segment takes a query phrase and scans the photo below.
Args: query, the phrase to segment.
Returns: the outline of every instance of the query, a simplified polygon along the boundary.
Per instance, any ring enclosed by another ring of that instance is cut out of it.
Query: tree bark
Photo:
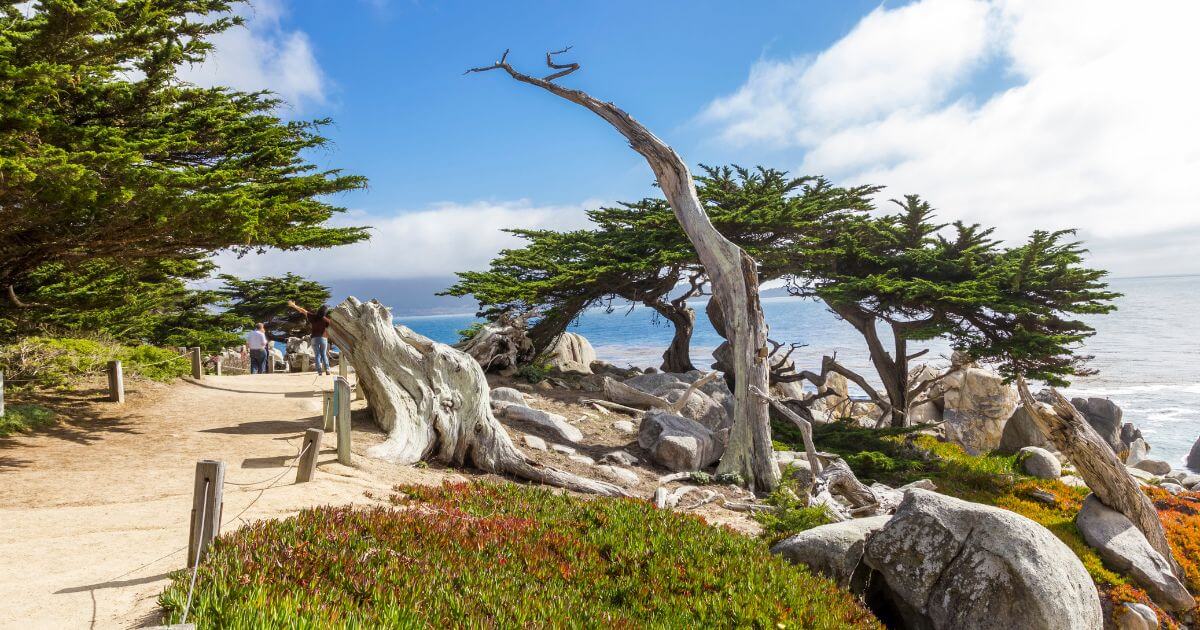
[[[506,60],[507,52],[497,63],[471,71],[503,69],[515,80],[540,88],[589,110],[610,124],[629,141],[631,147],[645,158],[683,230],[693,245],[711,283],[713,294],[720,296],[723,314],[734,352],[733,369],[735,384],[734,424],[727,448],[718,468],[718,473],[739,473],[751,489],[772,490],[779,484],[779,474],[773,459],[767,404],[752,394],[750,388],[756,386],[765,391],[767,386],[766,329],[758,293],[758,273],[755,261],[738,246],[726,238],[713,226],[698,197],[693,178],[685,163],[674,150],[613,103],[599,101],[583,91],[564,88],[551,81],[579,69],[577,64],[562,65],[553,63],[551,53],[547,53],[547,64],[557,71],[541,80],[516,71]]]
[[[554,343],[566,330],[571,323],[592,301],[591,299],[573,299],[542,314],[539,320],[528,329],[527,335],[532,345],[532,357],[540,356],[551,348]]]
[[[491,412],[489,390],[482,368],[472,357],[447,345],[437,343],[402,326],[393,326],[390,309],[374,301],[363,304],[352,296],[330,312],[332,336],[352,364],[376,423],[389,434],[387,440],[369,450],[369,455],[406,465],[429,459],[453,466],[472,465],[487,472],[506,473],[548,485],[609,496],[628,496],[616,485],[575,475],[526,460]]]
[[[889,354],[880,340],[876,326],[877,318],[852,305],[829,304],[830,308],[840,317],[849,323],[864,336],[871,361],[884,387],[886,400],[871,388],[865,388],[876,404],[880,406],[883,415],[881,419],[886,418],[891,426],[902,427],[906,425],[905,406],[907,395],[907,368],[902,369],[895,359]],[[839,365],[839,372],[861,386],[862,377]],[[898,336],[896,345],[898,349],[906,349],[906,342]]]
[[[694,328],[696,313],[685,301],[682,305],[662,300],[655,300],[648,303],[648,305],[673,324],[674,330],[671,343],[663,355],[663,362],[660,368],[663,372],[678,373],[688,372],[696,369],[693,364],[690,357],[690,343]]]
[[[534,346],[526,334],[524,319],[510,317],[506,314],[500,316],[496,321],[485,323],[473,337],[453,346],[472,357],[486,371],[514,368],[530,360],[534,355]]]
[[[1023,378],[1017,378],[1017,389],[1023,405],[1040,430],[1075,467],[1090,489],[1103,504],[1125,515],[1143,534],[1152,547],[1168,560],[1176,576],[1182,580],[1185,574],[1173,555],[1155,507],[1106,442],[1071,403],[1054,389],[1050,390],[1053,402],[1049,405],[1035,401]]]

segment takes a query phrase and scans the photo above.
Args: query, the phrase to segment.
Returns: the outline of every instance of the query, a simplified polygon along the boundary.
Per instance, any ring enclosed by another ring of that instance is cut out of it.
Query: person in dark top
[[[313,350],[317,374],[331,374],[328,356],[329,343],[327,333],[327,329],[331,322],[327,315],[327,308],[324,304],[314,313],[299,306],[293,301],[288,301],[288,307],[304,315],[311,330],[311,346]]]

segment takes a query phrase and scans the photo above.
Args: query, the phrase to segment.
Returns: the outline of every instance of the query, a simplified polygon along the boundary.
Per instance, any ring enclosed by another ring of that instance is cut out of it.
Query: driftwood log
[[[407,465],[429,459],[453,466],[472,465],[487,472],[504,473],[557,487],[610,496],[627,496],[625,491],[613,484],[579,476],[527,461],[491,412],[489,387],[479,363],[465,353],[422,336],[403,326],[393,325],[390,309],[374,301],[363,303],[351,296],[329,313],[334,336],[349,357],[376,423],[389,435],[385,442],[372,448],[368,455]]]
[[[507,61],[508,51],[492,65],[469,69],[468,73],[501,69],[516,81],[537,87],[589,110],[614,127],[649,164],[682,229],[693,245],[709,279],[714,297],[719,298],[733,350],[734,420],[729,442],[718,468],[719,472],[740,474],[752,489],[771,490],[779,484],[779,474],[772,457],[772,447],[767,405],[750,392],[751,385],[766,390],[768,383],[767,332],[759,297],[759,277],[756,263],[743,249],[722,235],[712,224],[698,196],[693,178],[685,163],[673,149],[615,104],[598,100],[582,90],[564,88],[553,81],[578,70],[579,63],[562,64],[554,62],[554,55],[566,52],[570,48],[546,54],[546,63],[554,71],[541,79],[517,71]]]
[[[1017,387],[1020,398],[1029,415],[1041,431],[1074,466],[1085,483],[1103,504],[1125,515],[1143,534],[1152,547],[1169,561],[1177,578],[1184,579],[1184,572],[1172,553],[1156,509],[1112,449],[1071,403],[1054,389],[1050,390],[1052,400],[1051,404],[1042,403],[1033,398],[1023,378],[1017,378]]]

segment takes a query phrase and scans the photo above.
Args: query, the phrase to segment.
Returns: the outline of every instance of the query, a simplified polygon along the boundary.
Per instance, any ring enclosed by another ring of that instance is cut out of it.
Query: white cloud
[[[490,261],[501,248],[521,246],[522,240],[501,230],[505,228],[537,228],[570,229],[582,227],[587,223],[583,210],[598,207],[602,202],[590,200],[574,206],[536,206],[527,200],[504,202],[478,202],[467,204],[440,203],[426,209],[383,216],[356,211],[339,216],[330,225],[368,225],[373,227],[370,241],[327,250],[288,252],[273,251],[241,258],[225,253],[216,257],[222,272],[245,277],[257,277],[291,272],[321,280],[360,278],[407,278],[448,277],[457,271],[486,269]]]
[[[1200,119],[1194,111],[1200,92],[1193,65],[1200,56],[1200,40],[1192,33],[1200,18],[1200,4],[1186,0],[1137,3],[1077,1],[996,0],[992,2],[924,0],[895,9],[877,8],[840,41],[816,56],[795,60],[758,62],[739,91],[711,103],[701,118],[719,126],[722,139],[735,143],[794,148],[805,152],[799,172],[828,174],[841,181],[885,184],[889,196],[918,191],[943,211],[941,216],[998,225],[1001,236],[1017,239],[1034,228],[1080,227],[1080,236],[1097,245],[1094,262],[1122,274],[1200,271],[1193,241],[1153,237],[1182,232],[1196,234],[1200,219],[1192,183],[1200,169]],[[965,95],[978,86],[1002,81],[1010,86],[978,99]],[[1177,248],[1164,257],[1163,247]]]
[[[239,12],[246,20],[245,26],[232,28],[212,38],[215,50],[204,63],[183,68],[180,74],[183,79],[202,85],[211,86],[223,85],[246,91],[272,90],[298,111],[310,104],[325,103],[327,82],[315,57],[308,36],[302,31],[285,29],[281,21],[287,10],[281,0],[257,0],[251,5],[245,5]]]

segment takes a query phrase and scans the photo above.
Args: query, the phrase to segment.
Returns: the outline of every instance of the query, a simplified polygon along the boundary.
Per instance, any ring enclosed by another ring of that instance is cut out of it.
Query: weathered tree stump
[[[503,473],[567,489],[610,496],[627,496],[619,486],[539,465],[525,459],[491,411],[488,385],[481,366],[468,354],[422,336],[403,326],[393,325],[390,309],[374,301],[363,303],[351,297],[330,312],[333,333],[337,341],[348,353],[376,423],[389,434],[386,441],[369,450],[368,455],[407,465],[429,459],[453,466],[471,465],[488,472]]]

